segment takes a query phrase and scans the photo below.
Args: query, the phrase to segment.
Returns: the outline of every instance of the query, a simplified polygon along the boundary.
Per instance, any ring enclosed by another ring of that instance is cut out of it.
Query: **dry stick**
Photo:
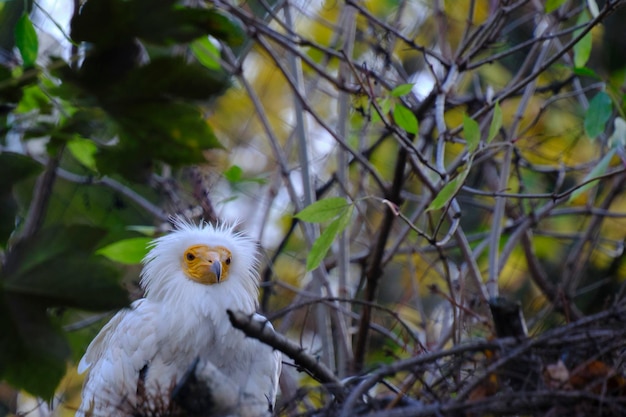
[[[385,313],[392,317],[411,338],[415,344],[419,346],[422,351],[427,351],[426,347],[422,345],[418,335],[414,332],[410,325],[403,320],[398,313],[391,309],[376,303],[367,302],[353,298],[327,297],[319,298],[314,294],[301,292],[304,298],[311,298],[296,304],[292,304],[287,307],[268,316],[268,321],[273,321],[295,310],[300,309],[318,303],[326,303],[344,314],[353,315],[357,317],[356,313],[352,313],[350,309],[343,309],[340,303],[347,304],[364,305],[369,304],[372,308]],[[400,345],[400,339],[386,328],[372,323],[371,328]],[[292,287],[285,284],[280,285],[298,293],[298,289]]]
[[[537,415],[538,410],[549,407],[580,404],[584,400],[596,403],[600,407],[610,405],[614,407],[621,406],[619,415],[623,415],[626,410],[626,400],[622,397],[608,397],[603,394],[590,393],[583,390],[547,390],[543,392],[535,392],[529,397],[523,393],[517,391],[498,393],[498,395],[460,403],[445,403],[423,404],[389,410],[375,412],[367,414],[367,417],[424,417],[428,416],[439,417],[445,415],[512,415],[526,414]]]
[[[461,42],[459,44],[455,53],[457,57],[462,55],[464,50],[470,45],[473,38],[479,31],[477,29],[474,33],[470,35],[470,31],[474,25],[474,16],[476,4],[476,0],[471,0],[469,4],[468,11],[465,24],[464,32],[461,38]]]
[[[345,398],[344,385],[323,362],[320,361],[315,357],[306,353],[304,349],[273,330],[269,322],[262,322],[254,319],[254,315],[249,315],[239,312],[226,310],[232,325],[236,328],[241,330],[248,336],[256,339],[287,355],[298,365],[311,374],[316,380],[325,385],[328,390],[334,395],[337,400],[342,400]]]
[[[288,72],[282,71],[281,62],[277,55],[262,37],[257,38],[258,43],[268,54],[281,70],[286,79],[292,88],[297,97],[301,102],[303,109],[313,117],[318,124],[326,130],[341,147],[349,152],[361,166],[367,170],[368,174],[370,174],[381,190],[387,189],[385,181],[378,173],[375,167],[360,153],[352,149],[347,142],[334,131],[328,123],[321,118],[319,114],[311,109],[305,97],[297,93],[296,83]]]
[[[298,211],[302,208],[302,204],[291,185],[287,163],[277,139],[274,134],[267,117],[264,111],[258,112],[258,110],[263,108],[258,97],[243,75],[239,76],[252,100],[268,136],[273,149],[278,160],[281,161],[280,165],[286,181],[292,202]],[[284,70],[279,60],[274,52],[262,38],[257,38],[258,44],[263,47],[274,60],[291,86],[295,97],[299,102],[303,109],[313,116],[344,148],[351,152],[356,160],[363,161],[366,166],[370,163],[362,156],[351,149],[344,140],[337,135],[319,116],[318,114],[310,109],[297,84],[289,72]],[[315,282],[319,282],[326,290],[331,295],[332,290],[326,278],[325,272],[317,268],[315,273],[316,277]],[[340,338],[344,342],[348,337],[344,336]],[[332,344],[328,343],[324,345],[330,348]],[[310,238],[309,234],[305,233],[305,237]],[[373,177],[376,178],[375,172],[372,172]],[[337,331],[342,332],[341,326]],[[332,355],[327,355],[329,360]]]
[[[305,96],[301,55],[288,51],[286,55],[289,68],[289,72],[282,70],[285,74],[289,73],[290,77],[294,82],[292,86],[293,94],[296,139],[298,144],[297,151],[301,172],[301,181],[304,207],[308,206],[314,202],[314,191],[311,179],[311,172],[309,162],[309,133],[306,127],[303,103],[299,98]],[[335,356],[331,333],[330,318],[320,306],[315,311],[316,318],[315,323],[317,333],[321,341],[322,358],[325,363],[335,365]],[[324,287],[329,293],[331,290],[323,265],[312,270],[313,279],[311,285],[321,296]],[[299,224],[307,242],[309,250],[320,234],[319,225],[301,221]],[[292,18],[290,1],[288,0],[284,3],[283,11],[285,18],[285,24],[293,34],[294,23]],[[298,49],[292,46],[293,51]]]
[[[452,356],[469,352],[478,352],[488,350],[500,349],[506,346],[514,346],[518,341],[513,338],[507,338],[494,341],[481,341],[463,345],[458,345],[448,350],[425,353],[387,365],[382,366],[370,374],[350,392],[343,405],[339,417],[350,417],[357,403],[367,391],[373,387],[385,378],[396,374],[400,372],[413,370],[421,366],[425,366],[447,356]]]
[[[19,235],[19,239],[28,239],[37,233],[42,226],[52,193],[52,189],[57,176],[57,171],[65,145],[61,144],[57,149],[57,153],[53,156],[49,158],[45,165],[44,171],[37,180],[36,184],[33,191],[33,195],[24,226]]]
[[[450,64],[446,58],[434,51],[417,44],[411,39],[404,36],[395,28],[379,19],[367,10],[359,1],[353,0],[346,0],[346,4],[352,6],[358,10],[360,14],[366,18],[368,22],[372,22],[384,29],[386,31],[393,34],[407,44],[410,48],[421,52],[426,55],[434,58],[440,62],[443,66],[449,66]]]
[[[527,351],[531,348],[542,343],[552,340],[557,340],[561,337],[574,329],[582,328],[587,325],[603,318],[608,318],[615,315],[624,314],[624,309],[623,308],[610,309],[596,315],[583,318],[577,321],[572,324],[560,327],[532,339],[527,339],[517,347],[507,351],[507,354],[488,366],[482,374],[473,380],[461,390],[455,398],[455,402],[460,402],[466,399],[477,386],[485,379],[499,368]]]
[[[364,297],[365,301],[372,302],[376,299],[378,283],[383,273],[382,262],[385,252],[385,247],[389,237],[395,216],[394,212],[388,208],[385,212],[378,236],[369,263],[365,272],[366,285]],[[357,335],[354,358],[354,370],[357,372],[361,370],[364,363],[365,354],[367,347],[369,325],[371,318],[371,307],[368,305],[364,305]],[[390,190],[386,193],[385,199],[396,202],[401,202],[401,192],[405,177],[404,172],[407,158],[407,154],[404,148],[400,148],[397,157],[393,182]]]
[[[592,217],[591,221],[583,235],[570,251],[565,263],[563,278],[563,287],[568,297],[572,296],[582,277],[583,272],[587,264],[586,260],[590,257],[595,245],[591,244],[592,241],[597,241],[600,230],[601,224],[604,220],[603,214],[597,214]],[[611,188],[599,208],[606,211],[619,195],[624,188],[624,181],[626,175],[621,174],[614,179]],[[583,254],[585,247],[589,247],[588,253]]]
[[[355,89],[342,83],[335,77],[331,73],[326,66],[322,66],[317,63],[307,55],[298,50],[296,46],[308,46],[313,47],[332,57],[341,59],[341,54],[329,48],[325,48],[310,41],[304,42],[300,39],[296,39],[290,38],[274,30],[265,22],[260,20],[238,7],[234,7],[225,2],[219,2],[221,7],[240,19],[244,22],[248,33],[251,38],[258,38],[265,36],[273,41],[289,52],[295,55],[320,76],[341,91],[345,91],[351,93],[358,93]],[[278,63],[279,68],[282,64]]]
[[[487,284],[487,289],[491,298],[498,297],[498,280],[501,271],[507,259],[499,256],[499,243],[502,237],[503,225],[503,219],[506,209],[507,199],[502,197],[496,197],[492,224],[491,243],[489,254],[489,278]],[[520,122],[531,98],[534,93],[537,80],[536,79],[526,84],[524,93],[517,109],[514,120],[510,128],[507,136],[509,141],[513,141],[516,136]],[[513,144],[507,143],[503,160],[498,188],[498,191],[507,189],[513,153]],[[525,63],[535,62],[533,69],[540,67],[548,52],[550,41],[545,41],[539,50],[536,59],[531,51]],[[539,48],[538,44],[534,45]]]
[[[506,16],[512,13],[517,9],[523,6],[529,0],[522,0],[517,3],[506,7],[496,7],[496,9],[490,16],[486,22],[481,25],[472,35],[468,41],[466,46],[462,49],[465,63],[475,55],[480,54],[488,48],[490,43],[500,31],[505,21]],[[469,49],[472,45],[474,49]],[[468,67],[464,69],[472,69]],[[460,58],[463,55],[459,54]]]
[[[414,371],[420,367],[433,363],[439,359],[448,356],[453,356],[465,353],[489,350],[501,350],[505,348],[515,347],[515,349],[507,351],[507,356],[501,358],[492,364],[462,389],[450,404],[437,404],[424,415],[436,413],[444,409],[457,409],[464,406],[466,397],[486,378],[500,367],[536,345],[555,343],[567,335],[578,334],[585,340],[599,336],[588,334],[589,328],[597,328],[597,322],[608,320],[620,320],[616,325],[625,320],[626,306],[616,306],[595,315],[585,317],[576,322],[551,330],[533,339],[525,339],[521,344],[519,339],[513,338],[498,339],[493,341],[482,341],[456,346],[448,350],[429,353],[424,354],[383,366],[370,374],[357,387],[352,390],[343,405],[340,417],[350,417],[356,404],[367,391],[385,378],[404,371]],[[570,345],[576,340],[568,340],[563,344]],[[410,408],[415,413],[406,415],[417,415],[415,408]],[[606,337],[615,336],[612,332]]]
[[[526,230],[521,237],[521,244],[525,255],[526,261],[531,278],[556,309],[563,312],[568,320],[577,320],[584,316],[576,306],[568,295],[560,292],[550,281],[548,276],[538,259],[534,251],[532,239],[530,230]]]
[[[626,0],[612,1],[608,0],[597,16],[587,23],[583,30],[567,43],[564,46],[526,77],[518,82],[518,83],[503,90],[489,103],[482,108],[471,115],[471,118],[477,120],[493,109],[497,103],[507,98],[514,96],[518,91],[529,83],[536,80],[537,76],[543,72],[553,64],[565,54],[590,31],[597,25],[601,23],[604,18],[626,3]],[[463,129],[461,124],[449,132],[450,135],[456,135]],[[537,38],[538,42],[544,40],[541,38]]]
[[[205,186],[203,178],[198,168],[194,167],[190,171],[193,187],[193,196],[199,203],[202,209],[202,215],[204,220],[213,223],[217,222],[218,218],[213,205],[209,196],[208,187]]]
[[[349,273],[350,243],[348,237],[348,231],[344,230],[338,236],[337,264],[338,286],[338,297],[349,297],[348,283]],[[353,355],[351,339],[348,333],[349,322],[342,320],[339,316],[337,326],[341,327],[341,334],[345,341],[339,345],[345,348],[338,350],[337,367],[338,375],[343,378],[348,374],[353,362]],[[340,21],[343,21],[344,33],[342,50],[349,59],[352,58],[356,33],[356,14],[354,8],[347,6],[342,9]],[[338,119],[337,134],[345,138],[349,136],[349,129],[350,119],[349,115],[350,105],[350,97],[344,92],[338,97]],[[342,185],[340,191],[345,198],[348,190],[348,153],[340,147],[337,152],[337,182]],[[344,62],[340,62],[339,75],[342,82],[351,83],[351,67]],[[351,305],[347,304],[343,307],[349,309]]]

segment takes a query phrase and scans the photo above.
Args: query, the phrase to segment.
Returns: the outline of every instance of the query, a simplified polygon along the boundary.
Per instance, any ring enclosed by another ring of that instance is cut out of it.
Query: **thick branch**
[[[332,394],[339,400],[345,396],[343,389],[343,384],[324,363],[320,362],[313,356],[306,353],[302,347],[290,341],[284,336],[276,333],[268,322],[261,322],[253,319],[253,315],[248,315],[238,312],[228,310],[229,319],[234,327],[241,330],[249,337],[255,338],[290,357],[299,366],[321,383],[325,385]]]

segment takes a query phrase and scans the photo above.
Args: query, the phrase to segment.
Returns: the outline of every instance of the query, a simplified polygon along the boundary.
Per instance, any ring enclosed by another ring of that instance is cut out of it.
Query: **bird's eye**
[[[186,254],[186,258],[188,261],[192,261],[196,258],[195,255],[189,252]]]
[[[225,264],[228,265],[230,265],[231,261],[231,258],[229,257],[225,260]]]

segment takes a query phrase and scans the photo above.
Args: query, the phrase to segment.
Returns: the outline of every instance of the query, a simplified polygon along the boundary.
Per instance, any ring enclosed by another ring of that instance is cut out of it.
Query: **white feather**
[[[145,375],[145,388],[149,398],[159,398],[167,404],[172,389],[196,358],[210,362],[235,382],[251,401],[259,402],[259,410],[264,411],[274,405],[281,364],[280,354],[255,339],[248,338],[240,331],[232,327],[226,313],[227,309],[241,311],[250,315],[256,311],[258,294],[257,249],[255,242],[245,235],[235,231],[232,225],[196,225],[178,218],[173,232],[155,240],[144,261],[141,284],[145,291],[145,297],[133,303],[130,308],[118,312],[93,340],[79,364],[79,372],[89,371],[83,390],[82,401],[77,416],[91,415],[96,416],[129,416],[141,400],[137,398],[137,386],[142,368]],[[182,271],[181,262],[185,248],[200,244],[224,246],[231,251],[232,257],[228,279],[218,284],[206,285],[190,280]]]

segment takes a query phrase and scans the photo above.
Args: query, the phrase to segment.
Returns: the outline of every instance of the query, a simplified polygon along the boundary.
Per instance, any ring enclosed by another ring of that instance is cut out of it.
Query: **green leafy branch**
[[[354,209],[354,205],[347,202],[344,198],[338,197],[331,197],[316,202],[308,206],[294,216],[301,220],[312,223],[321,223],[331,221],[314,243],[307,257],[306,264],[306,269],[309,271],[318,267],[328,252],[332,244],[340,233],[346,229],[350,222]]]

